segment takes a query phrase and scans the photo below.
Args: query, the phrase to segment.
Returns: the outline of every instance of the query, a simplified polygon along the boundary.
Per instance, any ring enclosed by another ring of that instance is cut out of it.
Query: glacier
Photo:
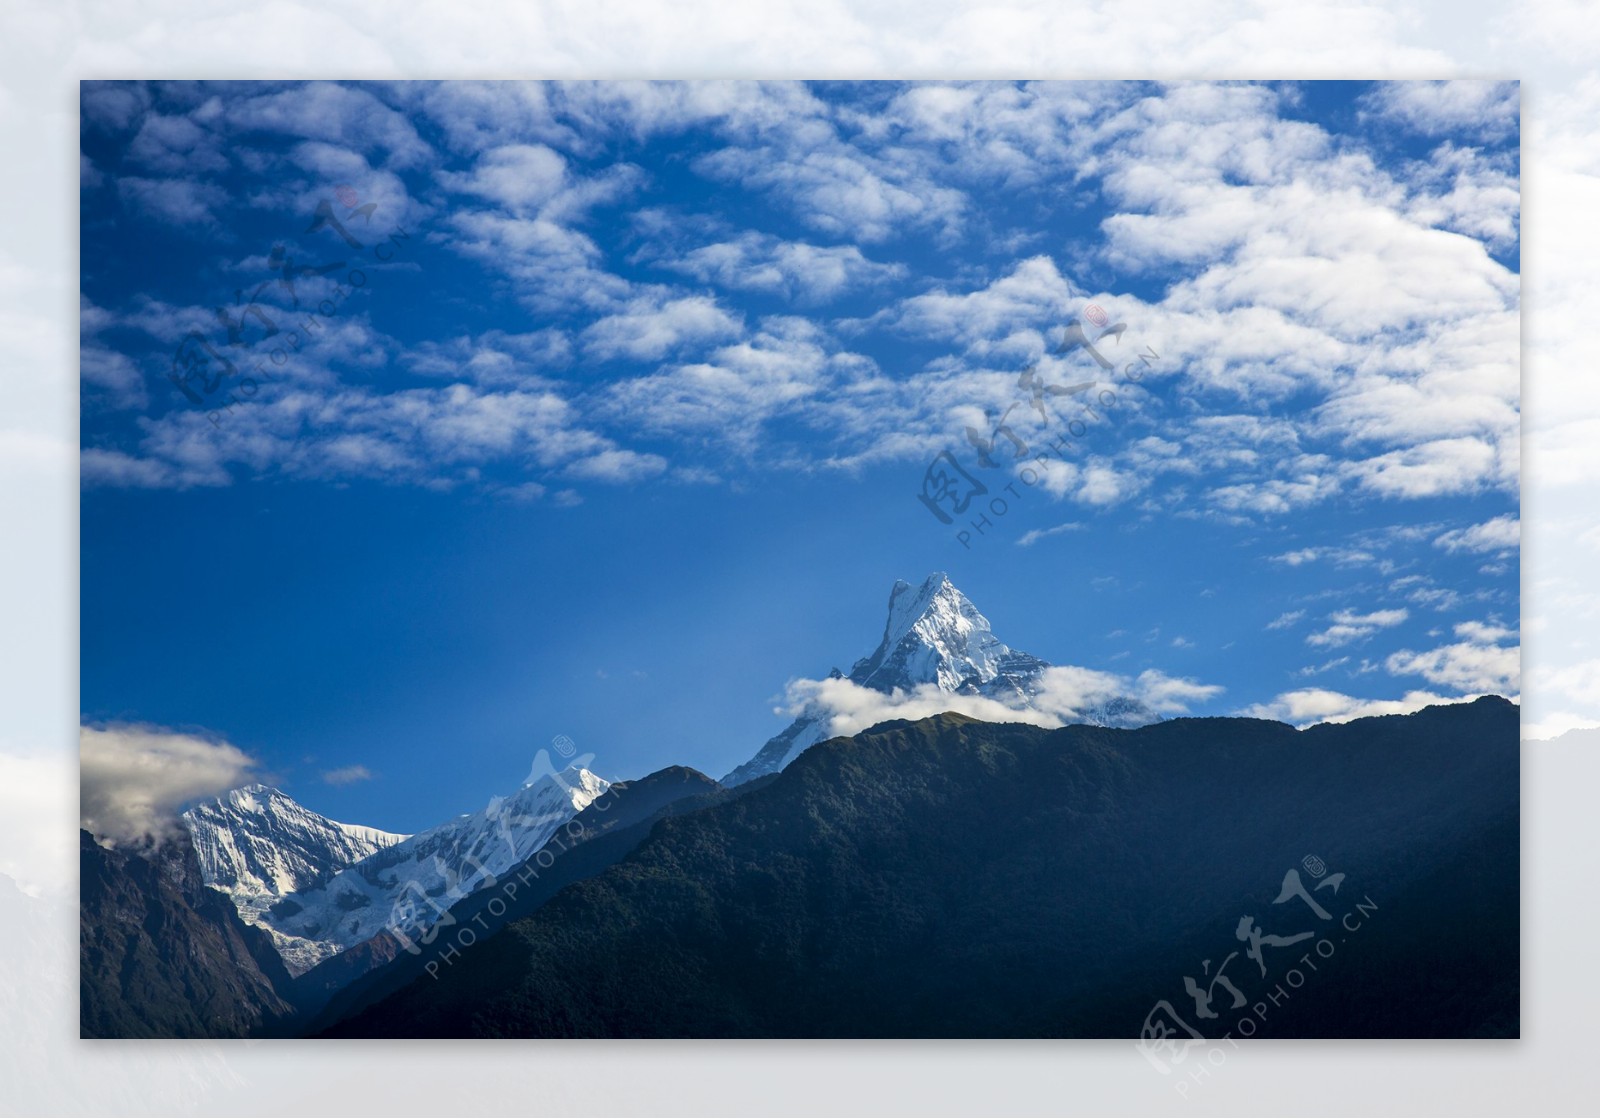
[[[305,809],[279,790],[257,785],[233,791],[185,813],[206,881],[232,897],[243,918],[269,931],[291,974],[303,974],[318,963],[387,929],[423,937],[459,897],[494,883],[495,878],[537,852],[561,827],[608,789],[610,783],[577,765],[531,780],[508,797],[493,797],[482,811],[461,815],[438,826],[410,836],[336,823]]]

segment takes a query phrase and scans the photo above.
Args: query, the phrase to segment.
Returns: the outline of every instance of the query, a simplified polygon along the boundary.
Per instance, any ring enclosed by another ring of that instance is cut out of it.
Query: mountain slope
[[[318,965],[297,980],[297,1003],[311,1012],[328,1005],[307,1030],[316,1031],[368,1007],[427,973],[449,966],[460,950],[461,932],[469,929],[473,940],[482,940],[512,921],[531,914],[569,883],[598,874],[621,859],[644,839],[657,819],[705,805],[726,794],[715,781],[688,767],[672,766],[635,781],[613,783],[604,794],[582,810],[539,853],[500,875],[494,883],[455,903],[430,944],[413,943],[415,954],[387,931]]]
[[[246,922],[268,929],[284,958],[297,962],[320,951],[300,938],[286,935],[272,927],[266,912],[288,894],[315,889],[341,870],[410,837],[332,820],[304,807],[276,788],[254,783],[190,808],[182,816],[205,882],[229,896]]]
[[[1356,936],[1339,932],[1336,955],[1261,1032],[1268,1036],[1515,1036],[1518,1018],[1518,709],[1492,699],[1308,729],[1249,719],[1181,719],[1132,730],[985,724],[954,715],[884,725],[810,750],[767,784],[729,802],[660,821],[633,853],[599,876],[569,886],[535,913],[468,951],[436,979],[422,979],[329,1032],[339,1036],[1133,1037],[1158,999],[1186,1006],[1183,979],[1220,960],[1251,1002],[1267,998],[1290,953],[1267,944],[1260,978],[1235,935],[1242,915],[1271,933],[1331,933],[1365,901]],[[1327,862],[1329,922],[1276,899],[1306,855]]]
[[[269,1031],[294,1011],[286,997],[291,981],[266,932],[244,923],[227,896],[204,885],[195,853],[185,836],[152,850],[105,849],[84,831],[80,835],[80,1033],[82,1037],[152,1038],[243,1037]]]
[[[451,904],[534,853],[579,811],[605,792],[609,783],[586,770],[574,767],[561,773],[544,775],[507,797],[494,797],[483,811],[464,815],[381,849],[312,887],[285,894],[258,918],[273,931],[290,971],[297,976],[343,951],[397,928],[414,938],[427,932],[446,912]]]
[[[891,591],[883,638],[874,652],[856,662],[847,678],[853,684],[887,694],[931,685],[948,694],[981,695],[1025,708],[1038,693],[1039,676],[1051,665],[1030,654],[1010,649],[993,634],[989,622],[943,573],[933,573],[918,588],[899,580]],[[808,708],[787,729],[767,742],[751,760],[724,777],[721,783],[730,786],[781,770],[802,752],[828,736],[829,714]],[[1081,715],[1080,721],[1096,725],[1135,726],[1157,721],[1159,717],[1132,698],[1118,698]]]
[[[195,806],[183,814],[205,882],[231,896],[242,911],[258,913],[286,894],[316,887],[336,872],[409,837],[331,820],[302,806],[278,789],[256,783]]]

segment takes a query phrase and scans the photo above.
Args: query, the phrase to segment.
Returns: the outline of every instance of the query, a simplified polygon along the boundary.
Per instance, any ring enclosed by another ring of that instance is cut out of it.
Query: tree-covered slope
[[[1267,1036],[1444,1036],[1516,1033],[1518,714],[1513,704],[1493,699],[1299,731],[1282,724],[1246,719],[1182,719],[1132,730],[985,724],[954,715],[890,724],[812,748],[768,784],[732,801],[658,822],[643,843],[605,873],[570,885],[535,913],[472,948],[437,978],[423,978],[329,1031],[351,1036],[1132,1036],[1158,999],[1185,1006],[1184,979],[1238,951],[1227,972],[1253,1003],[1263,982],[1235,928],[1248,915],[1270,936],[1317,930],[1339,953],[1260,1029]],[[1344,879],[1315,894],[1330,916],[1325,922],[1298,901],[1275,905],[1288,872],[1310,854]],[[1364,898],[1375,905],[1352,932],[1333,927]],[[1281,971],[1285,954],[1267,944],[1262,961]]]

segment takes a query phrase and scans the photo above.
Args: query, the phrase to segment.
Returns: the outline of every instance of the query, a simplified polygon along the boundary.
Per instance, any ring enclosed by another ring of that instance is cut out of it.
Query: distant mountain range
[[[1238,918],[1273,914],[1286,869],[1310,854],[1332,866],[1340,913],[1360,889],[1390,915],[1342,955],[1348,977],[1275,1016],[1276,1036],[1514,1036],[1517,1030],[1517,711],[1499,698],[1306,730],[1250,719],[1162,719],[1135,698],[1115,696],[1074,712],[1076,723],[1056,730],[949,714],[834,738],[831,713],[814,704],[720,783],[681,765],[613,785],[580,767],[536,773],[511,795],[412,836],[335,822],[265,785],[242,787],[184,813],[187,835],[175,843],[109,850],[87,839],[83,851],[83,1028],[86,1036],[1135,1036],[1151,1003],[1182,998],[1199,962],[1227,959],[1244,976]],[[940,573],[918,585],[895,584],[881,643],[842,679],[880,694],[978,695],[1020,712],[1040,702],[1053,667],[1000,642],[979,610]],[[1473,931],[1430,941],[1432,927]]]
[[[304,808],[280,791],[258,785],[235,791],[184,814],[208,882],[234,897],[243,918],[270,931],[290,971],[298,976],[349,947],[364,943],[402,919],[415,936],[426,933],[456,899],[539,850],[556,830],[607,789],[607,782],[579,767],[542,776],[506,797],[494,797],[483,811],[462,815],[424,832],[407,836],[333,822]]]
[[[426,933],[455,900],[539,850],[551,835],[606,789],[606,782],[585,770],[548,775],[479,812],[462,816],[413,837],[334,821],[309,810],[279,790],[259,784],[235,790],[184,813],[206,883],[232,896],[244,920],[268,930],[291,973],[297,976],[383,933],[401,915],[416,934]],[[1021,709],[1031,705],[1048,662],[1008,647],[993,635],[989,622],[943,573],[934,573],[917,588],[901,580],[892,588],[883,638],[874,652],[856,662],[848,680],[886,695],[930,685],[949,695],[982,695]],[[777,772],[829,734],[830,714],[813,707],[721,782],[729,788]],[[1135,699],[1118,698],[1081,713],[1082,721],[1098,725],[1136,727],[1160,718]]]

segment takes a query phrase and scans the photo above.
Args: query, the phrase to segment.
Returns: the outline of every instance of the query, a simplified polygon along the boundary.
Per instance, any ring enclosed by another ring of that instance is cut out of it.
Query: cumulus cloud
[[[114,724],[80,727],[81,826],[102,841],[115,842],[171,836],[179,826],[178,813],[188,802],[216,795],[249,781],[258,764],[245,752],[227,742],[148,725]]]
[[[1045,670],[1030,708],[983,696],[951,694],[929,683],[908,692],[898,689],[887,695],[842,678],[794,680],[787,688],[785,714],[825,715],[828,719],[828,736],[852,735],[881,722],[898,719],[916,720],[951,711],[989,722],[1017,722],[1052,728],[1083,720],[1085,713],[1119,697],[1133,697],[1162,716],[1180,715],[1223,692],[1222,688],[1148,669],[1134,678],[1076,666],[1055,666]]]
[[[1309,547],[1271,556],[1273,561],[1292,567],[1298,567],[1321,560],[1331,561],[1339,566],[1357,566],[1373,562],[1375,558],[1371,552],[1359,548],[1343,547]]]
[[[1464,130],[1473,134],[1489,137],[1505,135],[1516,128],[1519,111],[1519,85],[1515,82],[1477,80],[1388,81],[1380,83],[1366,99],[1369,109],[1425,135],[1437,135]]]
[[[1366,614],[1360,614],[1348,609],[1335,612],[1328,617],[1334,623],[1325,629],[1308,635],[1305,640],[1310,645],[1324,647],[1336,647],[1367,638],[1380,629],[1390,628],[1406,621],[1410,612],[1404,608],[1373,611]]]
[[[1436,546],[1451,552],[1497,553],[1520,547],[1521,531],[1520,517],[1512,515],[1502,515],[1491,520],[1462,529],[1450,530],[1437,537],[1434,542]]]
[[[1433,684],[1483,693],[1513,694],[1518,690],[1520,679],[1520,646],[1502,644],[1515,636],[1515,632],[1501,626],[1477,622],[1465,622],[1455,626],[1455,632],[1462,640],[1422,652],[1403,649],[1387,657],[1386,668],[1393,675],[1420,675]]]
[[[373,779],[374,774],[364,765],[357,764],[337,768],[322,772],[321,777],[324,783],[336,786],[341,786]]]
[[[621,449],[610,449],[577,461],[568,466],[567,473],[574,477],[618,484],[633,482],[661,474],[667,468],[667,460],[658,455]]]
[[[118,180],[117,186],[125,204],[131,208],[165,223],[180,226],[217,226],[218,214],[228,201],[226,194],[213,184],[178,178],[156,179],[128,176]]]
[[[1016,400],[1016,376],[1081,300],[1095,298],[1172,359],[1155,376],[1174,379],[1200,403],[1191,416],[1162,415],[1159,401],[1120,396],[1160,432],[1124,449],[1097,448],[1098,461],[1050,470],[1045,492],[1084,504],[1184,502],[1228,522],[1287,515],[1353,487],[1404,499],[1513,489],[1517,478],[1517,275],[1483,250],[1514,237],[1518,202],[1515,163],[1461,144],[1409,163],[1376,158],[1368,135],[1302,120],[1292,86],[1197,83],[931,83],[884,88],[881,98],[790,83],[625,82],[523,85],[460,83],[411,91],[314,83],[275,93],[248,90],[204,112],[175,100],[154,116],[149,93],[94,86],[83,98],[88,120],[142,122],[141,167],[153,173],[218,136],[247,154],[258,131],[297,139],[289,159],[327,178],[335,150],[356,161],[345,182],[416,166],[453,201],[437,223],[437,244],[486,268],[542,320],[571,316],[543,333],[546,357],[487,354],[454,368],[480,386],[528,387],[533,368],[586,358],[652,366],[615,372],[606,391],[571,393],[573,428],[635,421],[641,410],[618,406],[665,390],[661,432],[704,454],[706,417],[734,406],[733,437],[708,449],[747,457],[779,411],[826,435],[763,460],[799,469],[921,457]],[[864,343],[883,367],[869,380],[800,352],[771,356],[729,291],[766,293],[814,306],[848,292],[862,294],[860,316],[834,326],[902,336],[906,351],[945,349],[924,366]],[[662,195],[660,177],[606,157],[650,137],[687,134],[685,172],[766,194],[813,227],[853,240],[883,240],[882,251],[728,227],[719,211]],[[221,485],[241,464],[186,441],[193,460],[164,454],[130,427],[117,445],[93,442],[88,476],[106,485]],[[1407,83],[1375,92],[1365,111],[1420,122],[1514,120],[1515,86],[1500,83]],[[364,430],[314,458],[324,472],[441,484],[427,453]],[[1110,211],[1062,252],[983,204],[989,193],[1050,207],[1076,198],[1071,179]],[[202,222],[221,200],[155,178],[123,180],[130,207],[167,206],[159,221]],[[1082,290],[1073,279],[1099,260],[1149,274],[1159,301]],[[985,251],[926,277],[907,234],[972,237]],[[109,401],[138,391],[126,362],[92,352],[84,376]],[[657,218],[577,227],[597,208],[633,192]],[[617,260],[674,271],[720,292],[641,282]],[[1194,489],[1150,493],[1160,473],[1200,476]],[[350,352],[394,356],[400,348],[372,338]],[[1292,402],[1288,416],[1262,417],[1266,402]],[[1051,383],[1074,381],[1044,359]],[[162,463],[144,471],[116,454]],[[277,444],[257,436],[255,460]],[[411,121],[430,116],[427,142]]]
[[[825,233],[866,242],[882,242],[904,228],[932,228],[952,233],[966,205],[966,196],[958,189],[941,184],[908,161],[874,155],[832,134],[831,126],[826,133],[816,128],[790,138],[788,143],[755,147],[727,147],[697,159],[695,169],[708,177],[738,181],[748,188],[770,192],[793,208],[803,222]]]
[[[574,220],[582,217],[592,208],[615,200],[637,188],[643,178],[642,170],[627,164],[618,164],[588,178],[571,175],[565,157],[545,145],[516,144],[503,146],[483,154],[469,173],[442,173],[441,178],[448,188],[494,201],[516,216],[537,216],[551,220]]]
[[[710,297],[694,296],[672,299],[659,294],[635,299],[623,310],[599,320],[584,330],[581,336],[586,354],[602,360],[625,358],[642,361],[654,361],[681,347],[733,337],[740,332],[739,320],[725,311]]]
[[[620,382],[605,390],[601,412],[648,433],[719,440],[741,450],[756,450],[769,422],[797,410],[839,386],[869,377],[876,369],[868,359],[847,351],[834,351],[826,334],[803,318],[774,315],[762,321],[759,332],[734,344],[720,347],[701,361],[666,367],[653,374]]]
[[[1396,714],[1409,714],[1432,705],[1468,702],[1477,699],[1479,695],[1448,696],[1420,690],[1407,692],[1402,698],[1393,700],[1365,699],[1322,688],[1306,688],[1283,693],[1266,703],[1252,705],[1237,712],[1242,716],[1285,722],[1302,727],[1324,722],[1340,723],[1363,717]]]
[[[906,275],[905,265],[873,263],[854,245],[820,246],[798,241],[785,241],[769,234],[747,232],[734,239],[701,246],[678,257],[660,260],[662,266],[729,289],[770,292],[806,304],[822,304],[856,288],[871,286]]]
[[[1037,256],[1016,263],[1009,271],[982,287],[960,293],[942,289],[911,297],[881,315],[884,323],[908,335],[951,340],[981,353],[1008,341],[1021,341],[1036,354],[1044,349],[1042,330],[1063,325],[1071,300],[1082,295],[1048,256]]]

